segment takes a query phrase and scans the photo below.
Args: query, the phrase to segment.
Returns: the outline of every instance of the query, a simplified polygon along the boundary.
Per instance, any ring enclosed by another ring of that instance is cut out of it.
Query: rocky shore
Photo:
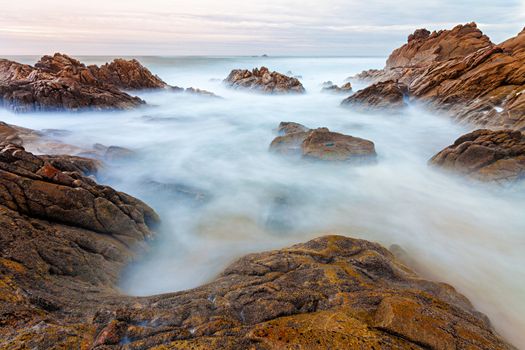
[[[373,242],[335,235],[325,236],[278,250],[246,255],[230,265],[215,279],[196,289],[145,297],[131,297],[118,290],[118,280],[124,268],[147,252],[161,222],[154,210],[138,199],[97,182],[96,175],[103,163],[117,157],[133,157],[133,151],[113,146],[96,145],[83,157],[85,150],[74,150],[74,146],[50,143],[43,133],[3,123],[0,127],[0,348],[8,350],[29,349],[305,349],[480,349],[516,349],[497,334],[487,317],[475,309],[468,299],[449,285],[422,279],[391,251]],[[462,121],[486,128],[464,135],[431,159],[430,164],[480,180],[502,182],[525,178],[525,128],[523,91],[525,80],[525,32],[496,46],[472,23],[448,30],[431,33],[421,28],[409,36],[407,44],[392,53],[383,70],[362,72],[356,79],[366,79],[372,84],[342,101],[346,108],[364,111],[385,110],[401,113],[409,103],[422,103]],[[0,99],[5,107],[17,111],[104,109],[127,109],[142,105],[144,101],[124,91],[150,89],[173,89],[135,60],[118,59],[99,67],[85,65],[65,55],[45,56],[33,66],[0,59]],[[269,150],[279,154],[323,161],[353,162],[376,159],[374,142],[321,128],[311,129],[295,122],[282,122]],[[264,68],[232,71],[225,81],[230,87],[274,94],[306,92],[299,80]],[[68,149],[67,154],[33,154],[30,150]],[[328,91],[348,93],[352,84],[339,87],[331,85]],[[189,88],[186,92],[208,95],[205,91]]]
[[[0,105],[16,112],[79,110],[123,110],[135,108],[146,103],[141,99],[131,95],[124,91],[156,89],[169,89],[174,92],[184,92],[206,96],[216,96],[210,92],[193,88],[185,89],[169,85],[135,60],[116,59],[99,67],[95,65],[86,66],[79,61],[64,54],[57,53],[52,56],[44,56],[33,66],[27,65],[4,59],[0,59]]]
[[[360,73],[353,78],[370,82],[370,86],[345,99],[342,104],[348,107],[363,110],[385,109],[394,110],[404,107],[407,102],[421,105],[449,116],[458,122],[486,129],[499,130],[506,129],[519,132],[510,139],[520,139],[519,133],[525,131],[525,97],[522,93],[525,89],[525,29],[516,36],[498,44],[494,43],[478,29],[475,23],[455,26],[454,29],[431,32],[425,29],[419,29],[409,36],[406,44],[391,53],[383,70],[371,70]],[[474,178],[490,181],[518,180],[524,178],[521,162],[522,151],[519,144],[502,142],[495,145],[490,141],[502,137],[499,132],[481,131],[475,133],[486,135],[481,140],[491,144],[475,145],[470,146],[471,140],[458,146],[455,152],[467,150],[462,157],[457,158],[451,148],[447,148],[434,157],[431,162],[435,165],[442,166],[460,173],[478,174]],[[458,160],[454,166],[451,159],[465,159],[467,153],[469,158],[474,157],[479,168],[473,169]],[[493,160],[480,146],[487,147],[495,158]],[[470,134],[464,136],[457,141],[470,138]],[[474,149],[480,152],[474,156]],[[515,163],[507,158],[517,159]]]

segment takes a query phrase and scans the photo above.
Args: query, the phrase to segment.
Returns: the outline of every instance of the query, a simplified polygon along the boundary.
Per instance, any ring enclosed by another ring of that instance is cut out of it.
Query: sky
[[[425,27],[431,30],[446,29],[460,23],[475,22],[495,42],[500,42],[522,30],[525,25],[525,0],[493,0],[489,1],[457,0],[365,0],[190,0],[0,0],[0,55],[36,55],[60,52],[76,55],[317,55],[325,56],[340,55],[384,56],[407,40],[407,35],[419,28]]]

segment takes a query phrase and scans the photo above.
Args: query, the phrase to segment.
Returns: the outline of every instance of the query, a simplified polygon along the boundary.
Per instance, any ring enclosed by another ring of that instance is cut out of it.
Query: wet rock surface
[[[56,54],[52,56],[45,56],[33,67],[6,60],[0,59],[0,101],[6,107],[18,112],[39,111],[93,109],[97,110],[104,109],[127,109],[139,106],[144,103],[141,99],[131,96],[109,83],[98,79],[88,67],[74,59],[62,54]]]
[[[191,290],[143,298],[123,296],[115,286],[122,268],[145,250],[158,218],[151,208],[135,198],[96,183],[84,175],[94,170],[91,161],[73,157],[36,156],[13,144],[5,144],[0,151],[0,326],[0,347],[7,349],[32,348],[40,349],[79,348],[93,349],[202,348],[227,349],[272,349],[290,347],[314,349],[339,348],[443,349],[456,348],[485,349],[512,349],[492,329],[486,317],[475,310],[466,298],[447,285],[422,280],[394,258],[389,251],[374,243],[340,236],[327,236],[280,250],[248,255],[231,264],[213,282]]]
[[[364,72],[355,77],[373,82],[383,82],[391,80],[405,84],[408,88],[408,95],[411,100],[426,104],[433,109],[437,109],[450,115],[457,121],[490,128],[508,128],[525,131],[525,96],[521,93],[525,87],[525,31],[497,46],[477,28],[475,22],[457,26],[450,30],[444,30],[430,33],[425,30],[418,30],[410,36],[406,44],[392,52],[383,70],[373,70]]]
[[[277,131],[282,135],[275,138],[270,145],[270,151],[280,154],[291,156],[300,156],[306,159],[313,159],[327,161],[348,161],[355,162],[372,160],[376,157],[374,143],[368,140],[333,132],[326,128],[310,129],[300,124],[292,122],[281,122]]]
[[[430,160],[430,164],[460,173],[482,181],[489,181],[502,182],[513,181],[525,178],[525,135],[519,131],[507,130],[490,131],[492,130],[480,129],[462,136],[454,142],[454,144],[446,148],[437,154]]]
[[[298,79],[281,74],[277,72],[270,72],[268,68],[264,67],[260,68],[256,68],[251,71],[249,70],[233,70],[224,81],[229,87],[240,89],[254,90],[265,93],[274,94],[299,93],[303,93],[306,91]]]
[[[408,92],[407,85],[393,81],[386,81],[384,82],[379,82],[359,91],[342,101],[342,105],[348,107],[363,111],[373,111],[382,110],[397,111],[407,106],[405,100]]]

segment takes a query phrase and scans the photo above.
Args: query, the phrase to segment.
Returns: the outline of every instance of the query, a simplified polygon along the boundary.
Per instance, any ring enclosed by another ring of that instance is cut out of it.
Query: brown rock
[[[368,161],[376,157],[374,143],[368,140],[363,139],[330,131],[326,128],[320,128],[310,131],[302,144],[302,153],[304,158],[335,161],[353,161],[351,162]]]
[[[274,94],[297,93],[304,93],[305,89],[304,88],[298,79],[275,72],[271,72],[265,67],[261,67],[260,69],[256,68],[251,71],[247,70],[233,70],[224,81],[228,86],[239,89],[255,90],[266,93]]]
[[[359,138],[329,131],[327,128],[320,128],[312,130],[300,124],[292,122],[281,122],[278,129],[279,133],[284,134],[275,138],[270,145],[270,150],[275,153],[292,156],[302,156],[303,158],[333,161],[357,161],[370,160],[376,156],[375,150],[373,142]]]
[[[525,178],[525,136],[519,131],[506,130],[494,131],[481,129],[462,136],[452,145],[446,148],[434,156],[430,161],[431,164],[458,172],[483,181],[494,181],[498,182],[513,181]]]
[[[347,82],[340,87],[334,84],[328,84],[324,86],[323,86],[322,90],[323,92],[340,93],[348,93],[352,91],[352,86],[350,82]]]
[[[47,110],[112,109],[127,109],[135,107],[143,103],[139,98],[131,96],[121,91],[117,87],[98,80],[87,67],[76,60],[60,53],[53,56],[45,56],[33,67],[5,60],[0,60],[0,102],[6,107],[18,112]]]
[[[351,96],[342,101],[342,105],[351,107],[363,111],[386,110],[394,111],[399,110],[407,106],[405,100],[407,97],[408,89],[404,84],[393,81],[382,82],[376,83],[364,89],[358,91]]]
[[[495,129],[508,128],[525,131],[525,95],[521,93],[525,88],[525,31],[520,32],[517,36],[497,45],[493,44],[474,24],[459,25],[452,29],[432,33],[427,37],[425,32],[418,31],[410,37],[408,43],[392,52],[383,70],[363,72],[356,77],[374,82],[397,81],[406,85],[410,99],[425,103],[429,107],[448,114],[458,121]]]
[[[94,65],[87,67],[98,80],[125,90],[156,89],[161,89],[169,86],[157,76],[152,74],[148,69],[143,66],[136,60],[116,59],[110,63],[107,63],[99,67]]]

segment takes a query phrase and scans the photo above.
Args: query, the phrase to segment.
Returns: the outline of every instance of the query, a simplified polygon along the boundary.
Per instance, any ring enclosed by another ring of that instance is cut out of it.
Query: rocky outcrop
[[[144,103],[141,99],[129,95],[121,91],[117,87],[97,79],[87,67],[76,60],[60,53],[53,56],[45,56],[33,67],[6,60],[0,60],[0,102],[6,107],[18,112],[35,111],[96,109],[127,109],[139,106]]]
[[[268,68],[264,67],[256,68],[251,71],[247,70],[233,70],[223,82],[232,88],[241,89],[254,90],[265,93],[274,94],[303,93],[306,91],[298,79],[281,74],[277,72],[270,72]]]
[[[374,243],[338,236],[327,236],[280,250],[248,255],[229,266],[212,282],[192,290],[141,298],[122,295],[115,286],[123,267],[137,257],[137,253],[144,250],[158,219],[153,210],[139,200],[96,183],[85,174],[92,171],[88,160],[75,157],[36,156],[13,144],[4,144],[0,151],[0,349],[133,349],[156,348],[272,349],[290,347],[315,349],[338,348],[446,349],[453,348],[494,349],[513,349],[495,333],[486,317],[475,310],[466,298],[447,285],[423,280],[395,259],[389,251]]]
[[[157,76],[152,74],[148,69],[143,66],[136,60],[116,59],[110,63],[107,63],[99,67],[95,65],[87,67],[98,80],[125,90],[154,89],[159,89],[169,87],[166,83]]]
[[[322,88],[322,92],[339,93],[348,93],[352,91],[352,86],[350,82],[347,82],[340,87],[337,85],[330,82],[329,81],[330,84],[325,83]]]
[[[379,82],[359,91],[342,101],[342,105],[344,106],[363,111],[371,111],[384,110],[397,111],[407,106],[406,102],[408,90],[406,85],[389,80],[391,81]]]
[[[408,95],[410,99],[449,114],[457,121],[495,129],[508,128],[525,131],[525,96],[521,93],[525,88],[525,31],[498,45],[494,44],[472,23],[458,26],[453,29],[430,33],[427,37],[426,32],[420,30],[411,36],[409,42],[391,54],[383,70],[359,74],[359,78],[368,78],[373,82],[393,80],[405,84],[408,88]]]
[[[445,169],[454,171],[458,173],[467,175],[473,178],[484,181],[506,182],[525,178],[525,135],[518,131],[508,130],[490,131],[492,130],[480,129],[462,136],[454,142],[454,144],[446,148],[434,156],[430,161],[431,164]]]
[[[344,161],[353,162],[368,161],[375,158],[376,154],[373,142],[363,139],[330,131],[326,128],[309,129],[300,124],[291,122],[281,122],[277,131],[283,135],[275,137],[270,146],[271,151],[279,154],[293,156],[300,156],[306,159],[312,159],[328,161]]]

